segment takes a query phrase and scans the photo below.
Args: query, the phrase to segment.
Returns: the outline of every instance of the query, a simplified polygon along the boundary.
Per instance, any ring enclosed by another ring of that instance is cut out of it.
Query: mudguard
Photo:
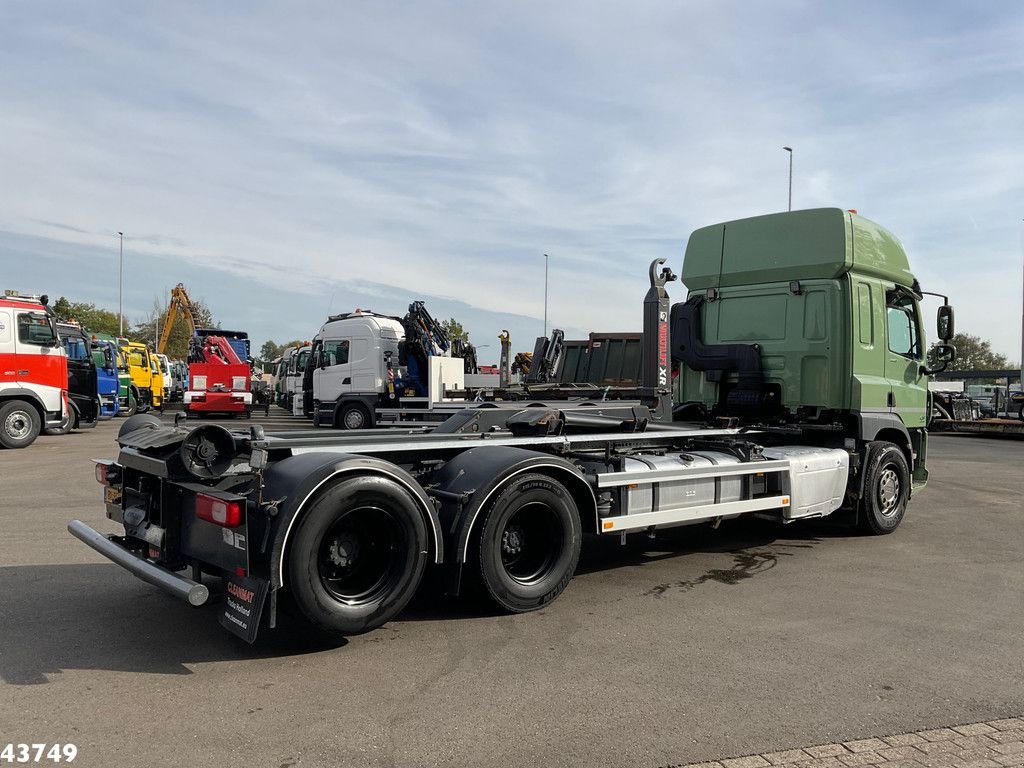
[[[597,531],[597,506],[592,488],[578,467],[563,458],[512,446],[480,446],[466,451],[452,459],[434,475],[427,491],[441,500],[441,520],[450,552],[454,551],[454,558],[448,557],[458,571],[466,560],[473,529],[481,511],[498,490],[514,476],[530,470],[553,476],[563,482],[577,503],[584,531]]]
[[[438,512],[423,489],[409,473],[394,464],[377,458],[350,454],[304,453],[272,463],[264,473],[263,502],[259,511],[269,523],[271,529],[263,535],[270,542],[269,559],[269,577],[274,588],[284,586],[285,554],[293,529],[303,510],[320,489],[333,481],[355,474],[384,476],[396,481],[412,494],[422,509],[430,530],[434,551],[434,563],[442,563],[444,558],[444,544]]]

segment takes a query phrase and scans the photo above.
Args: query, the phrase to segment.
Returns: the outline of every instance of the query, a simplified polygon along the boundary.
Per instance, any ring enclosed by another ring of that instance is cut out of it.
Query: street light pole
[[[789,172],[788,195],[788,211],[792,211],[792,189],[793,167],[793,149],[787,146],[782,148],[789,153]]]
[[[1021,374],[1020,385],[1021,391],[1024,392],[1024,226],[1022,226],[1021,235],[1022,265],[1022,304],[1021,327],[1021,349],[1020,376]],[[1021,223],[1024,224],[1024,218]]]
[[[548,312],[548,266],[549,258],[548,254],[544,254],[545,262],[544,302],[544,330],[543,334],[546,339],[547,336]]]
[[[123,232],[119,231],[118,234],[120,239],[119,258],[119,336],[124,337],[123,310]]]

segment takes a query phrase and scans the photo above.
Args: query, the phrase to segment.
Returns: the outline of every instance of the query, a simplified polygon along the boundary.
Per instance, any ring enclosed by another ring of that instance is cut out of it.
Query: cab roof
[[[765,215],[716,224],[693,231],[687,244],[682,271],[682,282],[691,290],[812,279],[834,279],[847,272],[867,274],[909,287],[916,285],[906,254],[899,240],[885,228],[855,213],[835,208],[823,208]]]

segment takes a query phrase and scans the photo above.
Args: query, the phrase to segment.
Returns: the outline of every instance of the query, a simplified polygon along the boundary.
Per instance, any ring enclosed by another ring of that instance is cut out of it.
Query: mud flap
[[[226,629],[250,644],[255,642],[260,625],[260,621],[266,601],[269,585],[268,581],[256,578],[236,576],[225,576],[225,598],[219,618],[220,624]]]

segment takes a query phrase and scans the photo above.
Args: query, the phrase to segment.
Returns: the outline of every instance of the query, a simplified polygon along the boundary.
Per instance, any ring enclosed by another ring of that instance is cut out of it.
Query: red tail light
[[[102,461],[96,461],[94,468],[95,478],[98,483],[105,486],[109,486],[120,482],[120,467],[110,462]]]
[[[196,495],[195,509],[196,517],[224,527],[236,527],[241,524],[243,517],[243,501],[230,501],[201,493]]]

